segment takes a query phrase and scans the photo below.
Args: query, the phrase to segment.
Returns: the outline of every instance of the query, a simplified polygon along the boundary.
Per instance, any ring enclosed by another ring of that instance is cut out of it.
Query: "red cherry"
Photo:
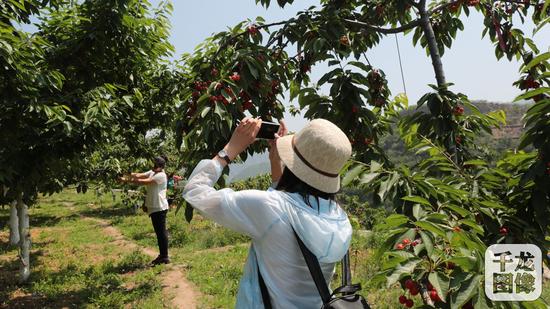
[[[459,145],[462,143],[462,137],[460,136],[456,136],[455,139],[456,144],[460,144]]]
[[[396,249],[401,250],[402,250],[404,249],[404,245],[400,243],[401,244],[397,244],[396,246]]]
[[[215,103],[217,101],[217,97],[215,96],[210,96],[209,99],[212,103]]]
[[[460,226],[455,226],[454,228],[453,226],[453,231],[458,232],[462,231],[461,230]]]
[[[399,298],[399,302],[402,304],[405,304],[407,300],[407,297],[405,295],[401,295]]]
[[[249,101],[244,102],[243,105],[242,104],[244,110],[247,110],[253,107],[253,105],[252,101],[249,100]]]
[[[415,287],[416,285],[416,283],[411,279],[407,279],[405,282],[405,287],[410,290],[411,289]]]
[[[430,291],[434,290],[434,288],[432,284],[428,282],[427,287],[428,290]]]
[[[507,235],[508,233],[508,229],[505,227],[501,227],[499,231],[501,235]]]
[[[258,28],[254,25],[252,25],[247,28],[249,34],[251,35],[255,35],[259,32]]]
[[[347,46],[350,44],[349,39],[346,35],[342,35],[339,40],[340,42],[340,44]]]
[[[383,98],[377,98],[376,100],[375,98],[374,105],[374,106],[379,107],[383,106],[386,102]]]
[[[453,110],[453,114],[456,116],[462,116],[464,113],[464,108],[461,106],[456,106]]]
[[[450,11],[454,13],[455,13],[459,10],[460,6],[460,2],[457,1],[457,2],[452,3],[450,6]]]
[[[480,0],[468,0],[467,3],[468,6],[475,6],[479,4],[480,2]]]
[[[410,244],[414,247],[418,245],[420,243],[416,240],[414,241]]]
[[[470,302],[467,303],[461,307],[464,309],[474,309],[474,307],[472,303]]]
[[[219,72],[216,68],[212,68],[211,73],[212,76],[216,76],[220,73]]]
[[[405,245],[407,245],[411,243],[411,240],[407,238],[403,239],[402,243]]]
[[[202,90],[202,83],[198,81],[195,81],[194,84],[194,88],[199,91]]]
[[[240,79],[240,75],[236,72],[234,72],[233,75],[230,76],[230,79],[233,81],[238,82]]]
[[[419,294],[419,290],[417,286],[415,286],[411,289],[410,290],[410,294],[414,296],[418,295]]]
[[[200,95],[199,91],[193,91],[192,96],[194,98],[198,98]]]
[[[429,293],[430,297],[433,301],[439,301],[440,299],[439,295],[438,295],[437,291],[433,290],[432,289]]]
[[[414,301],[412,299],[408,299],[405,304],[406,307],[408,308],[412,308],[414,304]]]
[[[353,105],[352,108],[352,113],[357,113],[358,111],[358,110],[357,106]]]
[[[367,145],[373,144],[371,143],[373,142],[372,138],[365,138],[364,140],[364,144]]]
[[[447,262],[446,264],[446,268],[450,270],[454,269],[456,265],[452,262]]]
[[[382,14],[384,10],[384,6],[380,4],[376,6],[375,10],[377,15],[381,15]]]

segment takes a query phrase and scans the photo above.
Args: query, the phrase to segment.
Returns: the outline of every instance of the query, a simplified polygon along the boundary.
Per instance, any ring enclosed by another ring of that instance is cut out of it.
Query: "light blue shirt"
[[[223,167],[215,160],[202,160],[195,168],[183,192],[183,197],[204,216],[230,229],[250,236],[252,241],[237,297],[236,308],[264,308],[258,281],[257,267],[259,267],[268,290],[273,308],[321,308],[322,302],[299,248],[292,227],[308,248],[319,260],[324,275],[328,284],[334,273],[335,263],[342,259],[349,247],[352,231],[351,225],[345,212],[333,201],[311,198],[309,207],[299,194],[282,192],[273,189],[266,191],[248,190],[236,192],[230,189],[215,190],[213,186],[221,175]]]

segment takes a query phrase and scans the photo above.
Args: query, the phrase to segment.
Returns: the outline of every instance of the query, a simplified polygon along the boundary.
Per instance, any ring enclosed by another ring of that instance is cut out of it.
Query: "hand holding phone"
[[[279,130],[280,125],[276,123],[270,122],[262,121],[260,129],[257,135],[256,134],[256,138],[261,139],[275,139],[275,135]]]
[[[273,122],[262,121],[260,128],[256,136],[257,139],[266,139],[270,140],[275,139],[275,135],[279,130],[280,126],[281,125]],[[240,123],[240,120],[237,120],[237,127]]]

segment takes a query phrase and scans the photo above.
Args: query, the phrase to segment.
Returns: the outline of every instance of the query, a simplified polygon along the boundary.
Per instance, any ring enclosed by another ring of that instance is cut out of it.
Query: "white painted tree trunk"
[[[10,232],[10,244],[13,245],[17,245],[19,242],[19,238],[20,240],[19,234],[17,208],[17,203],[18,202],[14,201],[11,203],[9,224]]]
[[[17,204],[17,212],[19,220],[19,235],[20,239],[19,244],[19,257],[21,265],[20,266],[20,282],[26,282],[30,275],[30,248],[31,246],[29,224],[28,207],[22,200],[22,197],[19,197]]]

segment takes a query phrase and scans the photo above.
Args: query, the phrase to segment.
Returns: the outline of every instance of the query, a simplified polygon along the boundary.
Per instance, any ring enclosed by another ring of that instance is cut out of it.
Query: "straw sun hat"
[[[347,137],[338,127],[328,120],[320,119],[315,119],[309,123],[301,130],[295,134],[282,137],[277,140],[277,149],[280,157],[285,166],[300,179],[312,187],[327,193],[336,193],[340,187],[340,180],[339,173],[342,168],[351,155],[352,149],[351,145]]]

